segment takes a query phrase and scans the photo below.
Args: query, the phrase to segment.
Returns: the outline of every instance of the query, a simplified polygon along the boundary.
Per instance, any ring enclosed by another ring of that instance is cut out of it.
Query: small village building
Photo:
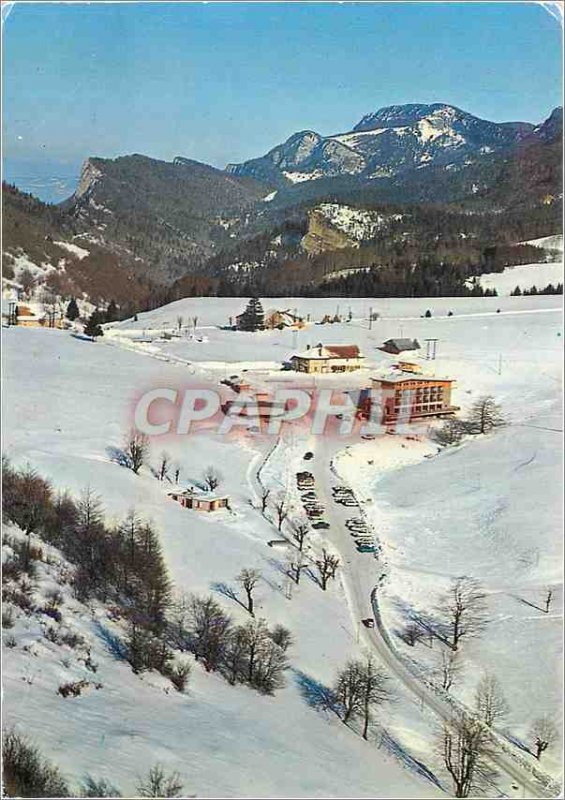
[[[258,427],[263,420],[267,422],[274,418],[284,415],[285,411],[285,403],[274,401],[271,394],[259,392],[254,394],[242,394],[238,399],[226,401],[222,406],[222,410],[226,415],[235,416],[241,416],[256,421]]]
[[[296,329],[302,329],[305,325],[304,319],[298,316],[290,310],[282,310],[270,309],[265,314],[264,323],[266,329],[281,329],[285,328]]]
[[[401,371],[411,373],[422,373],[422,365],[415,361],[403,360],[399,360],[393,367]]]
[[[205,512],[211,512],[223,509],[229,509],[229,498],[226,496],[211,495],[206,493],[198,493],[191,489],[174,491],[168,494],[169,497],[179,503],[182,507]]]
[[[372,379],[372,390],[379,392],[377,401],[381,410],[380,424],[386,424],[398,422],[409,422],[429,417],[436,417],[450,415],[458,411],[459,407],[452,404],[451,397],[454,380],[419,374],[408,374],[399,370],[383,376],[379,376]],[[376,401],[369,398],[364,410],[363,416],[370,416],[370,403]]]
[[[364,358],[357,345],[324,345],[320,343],[313,347],[309,347],[303,352],[293,355],[290,360],[292,367],[295,371],[311,374],[324,374],[356,371],[361,368]]]
[[[394,338],[385,341],[379,349],[384,352],[391,353],[389,354],[397,355],[403,352],[407,351],[420,349],[420,345],[418,341],[419,340],[406,338]]]

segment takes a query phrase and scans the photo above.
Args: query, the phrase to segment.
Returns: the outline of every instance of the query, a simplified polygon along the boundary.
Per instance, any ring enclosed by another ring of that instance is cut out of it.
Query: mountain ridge
[[[350,175],[371,179],[395,177],[412,168],[463,163],[466,158],[479,154],[502,150],[517,143],[536,130],[535,124],[523,122],[509,122],[497,123],[482,119],[449,104],[435,103],[431,104],[411,104],[387,106],[364,115],[349,131],[323,136],[315,131],[307,130],[294,133],[284,142],[273,147],[265,155],[236,164],[228,164],[225,171],[240,176],[245,175],[272,182],[280,187],[309,180]]]

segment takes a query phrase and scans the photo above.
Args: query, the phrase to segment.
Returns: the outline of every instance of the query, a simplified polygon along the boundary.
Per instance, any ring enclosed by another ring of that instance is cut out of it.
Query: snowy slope
[[[147,472],[139,477],[111,462],[106,448],[120,445],[127,425],[129,404],[138,391],[154,382],[187,381],[186,370],[140,355],[76,339],[66,333],[11,329],[5,334],[4,367],[9,398],[4,411],[5,453],[17,464],[31,463],[42,474],[76,494],[87,485],[101,494],[110,517],[123,515],[132,507],[157,525],[173,579],[177,589],[207,593],[220,581],[234,586],[234,577],[243,566],[259,566],[265,578],[258,596],[259,612],[271,623],[286,623],[297,639],[290,656],[294,668],[329,684],[337,667],[358,650],[340,585],[324,593],[310,580],[304,580],[290,602],[284,595],[280,556],[265,545],[275,531],[249,503],[252,495],[245,478],[264,445],[256,444],[252,450],[206,437],[161,443],[183,465],[183,478],[198,480],[204,467],[213,462],[222,469],[235,513],[207,517],[186,511],[165,497],[165,488]],[[428,780],[418,779],[392,756],[366,745],[338,721],[333,722],[308,708],[293,672],[288,676],[288,686],[273,698],[264,698],[246,689],[234,688],[196,668],[188,695],[164,694],[161,679],[140,681],[125,665],[110,660],[91,623],[83,622],[92,641],[104,688],[80,698],[63,700],[55,694],[63,670],[58,659],[28,656],[18,647],[5,654],[5,720],[33,733],[39,746],[77,782],[85,772],[100,774],[100,763],[107,764],[104,776],[131,792],[137,776],[158,758],[184,775],[186,786],[200,796],[432,796],[436,790]],[[235,616],[244,614],[235,603],[217,594]],[[411,729],[411,723],[402,723],[399,735]],[[161,444],[153,447],[153,462],[157,460]],[[422,747],[432,734],[422,732]],[[21,680],[32,671],[33,683]],[[389,728],[395,737],[393,713]]]
[[[502,272],[494,273],[485,273],[479,276],[479,283],[485,289],[496,289],[499,295],[508,295],[518,286],[522,290],[530,290],[534,285],[540,290],[551,284],[556,285],[563,282],[563,262],[550,262],[515,266],[505,268]]]
[[[252,476],[273,442],[250,437],[237,444],[208,434],[182,439],[167,438],[152,445],[152,464],[164,448],[182,465],[182,481],[198,481],[206,465],[213,463],[225,474],[222,487],[232,498],[233,513],[205,517],[182,509],[164,496],[167,489],[146,470],[138,477],[111,461],[108,448],[119,447],[129,424],[131,404],[142,390],[156,385],[185,386],[239,371],[244,357],[256,381],[277,381],[285,374],[256,366],[275,362],[307,343],[358,343],[374,366],[392,361],[375,348],[390,336],[439,337],[438,360],[426,366],[458,380],[455,401],[464,408],[483,392],[493,392],[515,422],[560,427],[553,419],[560,377],[562,318],[559,297],[351,300],[352,323],[250,334],[216,329],[242,308],[241,298],[186,299],[111,327],[123,337],[106,336],[95,344],[55,331],[8,329],[4,334],[4,429],[6,454],[16,463],[28,463],[75,494],[88,485],[101,494],[110,517],[121,516],[133,506],[157,525],[176,588],[207,593],[222,581],[231,585],[241,567],[259,566],[265,578],[258,596],[259,611],[269,622],[287,624],[297,639],[289,655],[294,668],[327,685],[346,658],[359,653],[357,619],[352,621],[341,582],[324,594],[311,580],[304,580],[288,600],[282,571],[284,556],[265,545],[275,531],[253,506]],[[433,796],[434,783],[419,776],[415,759],[435,773],[437,766],[430,754],[438,718],[421,710],[418,700],[397,685],[398,700],[382,717],[386,730],[398,744],[397,754],[365,744],[342,725],[309,709],[300,691],[296,673],[288,675],[288,686],[273,698],[264,698],[241,686],[235,689],[195,668],[188,695],[164,694],[161,678],[136,678],[125,665],[110,659],[91,620],[77,620],[92,640],[104,689],[71,701],[54,694],[61,674],[60,656],[33,657],[16,647],[4,655],[7,674],[4,718],[36,733],[37,743],[77,781],[85,772],[100,774],[100,763],[108,764],[107,778],[131,791],[139,774],[158,758],[183,774],[186,789],[201,796]],[[490,440],[470,443],[431,459],[422,459],[429,449],[381,451],[379,440],[353,446],[363,453],[346,477],[373,499],[374,517],[391,569],[383,615],[392,632],[401,621],[398,603],[430,604],[447,577],[465,567],[487,581],[497,633],[472,650],[473,665],[496,669],[503,656],[513,713],[508,722],[513,733],[522,737],[534,703],[546,708],[559,696],[553,670],[533,694],[526,689],[537,674],[537,661],[554,659],[559,640],[553,615],[542,618],[510,595],[532,600],[546,581],[558,585],[555,486],[559,472],[556,433],[516,426]],[[310,444],[299,428],[267,464],[264,477],[276,491],[286,485]],[[209,340],[138,343],[139,353],[126,349],[135,334],[175,326],[177,314],[199,317],[197,330]],[[264,307],[297,308],[318,318],[336,308],[332,300],[279,298]],[[216,596],[237,618],[245,613],[217,591]],[[367,317],[370,305],[383,316],[369,331]],[[368,373],[353,373],[350,386],[367,385]],[[467,700],[474,674],[470,669],[460,694]],[[453,522],[465,509],[459,537],[454,539]],[[370,587],[372,561],[362,561]],[[380,462],[397,468],[385,477]],[[35,677],[31,685],[22,680],[32,669]],[[409,653],[426,663],[426,652]],[[421,319],[428,306],[435,316]],[[176,353],[179,363],[163,361]]]

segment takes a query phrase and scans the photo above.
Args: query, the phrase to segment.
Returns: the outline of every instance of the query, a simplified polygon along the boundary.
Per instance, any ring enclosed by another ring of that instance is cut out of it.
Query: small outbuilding
[[[420,349],[420,345],[417,339],[401,338],[394,338],[385,341],[379,349],[384,352],[391,354],[396,355],[406,351],[411,351]]]
[[[171,492],[167,495],[172,499],[179,503],[182,507],[207,512],[216,511],[222,509],[229,509],[229,498],[226,496],[221,496],[204,493],[198,493],[191,489]]]

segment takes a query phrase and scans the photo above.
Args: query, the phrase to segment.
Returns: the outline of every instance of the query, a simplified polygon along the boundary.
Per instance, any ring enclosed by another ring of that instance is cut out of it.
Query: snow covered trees
[[[455,798],[464,798],[478,794],[493,777],[493,771],[488,767],[487,760],[489,754],[487,730],[481,722],[475,719],[465,717],[459,720],[454,720],[444,725],[440,741],[440,747],[444,768],[451,778],[453,783]]]
[[[368,732],[374,708],[390,700],[392,696],[388,686],[388,677],[382,668],[377,666],[371,655],[364,660],[350,660],[338,674],[334,689],[334,693],[342,711],[341,719],[346,725],[352,718],[359,717],[362,721],[362,735],[364,739],[368,739]]]
[[[453,650],[457,650],[462,637],[470,638],[479,634],[486,624],[486,615],[485,596],[480,584],[476,579],[467,576],[463,576],[453,580],[449,589],[440,601],[438,609],[444,622],[447,633],[448,642]]]
[[[534,743],[534,756],[539,760],[542,754],[556,742],[558,735],[558,730],[556,725],[552,718],[547,715],[543,715],[535,720],[531,727],[530,736]]]
[[[501,409],[492,396],[483,396],[476,401],[471,408],[470,414],[465,424],[465,426],[469,433],[478,434],[485,434],[505,424]]]

